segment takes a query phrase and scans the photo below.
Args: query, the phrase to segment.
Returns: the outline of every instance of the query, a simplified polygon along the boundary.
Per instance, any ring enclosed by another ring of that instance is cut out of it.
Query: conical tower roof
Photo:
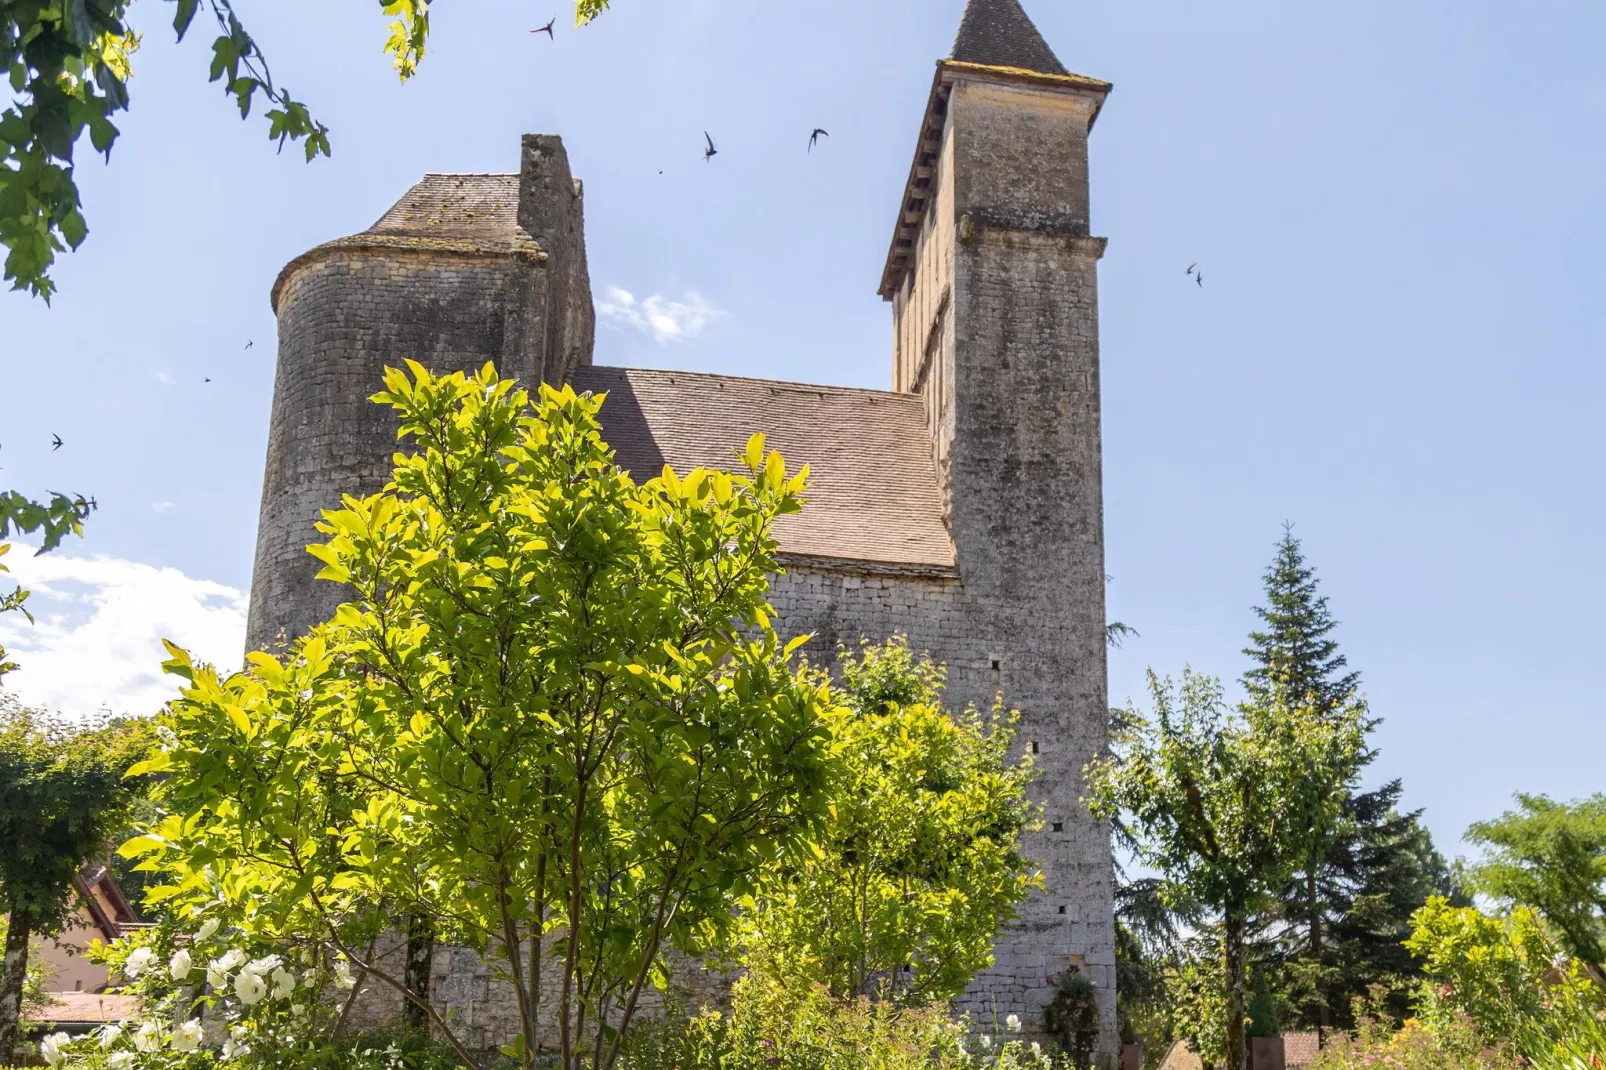
[[[1022,69],[1045,74],[1063,75],[1069,73],[1058,59],[1017,0],[969,0],[958,33],[950,59],[958,62]]]

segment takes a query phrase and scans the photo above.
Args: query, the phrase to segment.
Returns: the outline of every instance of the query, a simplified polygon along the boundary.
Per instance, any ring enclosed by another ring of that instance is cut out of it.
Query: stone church
[[[367,231],[318,246],[288,263],[272,289],[280,342],[248,625],[252,648],[301,632],[333,611],[342,591],[314,580],[314,520],[345,493],[373,494],[387,482],[395,440],[389,412],[367,402],[385,367],[412,357],[439,371],[495,364],[504,375],[607,394],[601,417],[621,467],[648,478],[663,467],[727,466],[732,448],[761,430],[792,464],[810,463],[814,480],[807,508],[777,525],[786,570],[775,577],[773,599],[784,632],[815,636],[807,649],[825,661],[837,645],[900,634],[948,666],[950,704],[990,704],[998,693],[1023,712],[1021,737],[1038,762],[1044,823],[1027,845],[1046,882],[999,940],[995,963],[960,1003],[985,1024],[1018,1012],[1035,1032],[1063,974],[1075,965],[1098,987],[1108,1044],[1113,1044],[1115,968],[1110,835],[1079,806],[1082,767],[1106,748],[1107,718],[1097,268],[1106,241],[1089,232],[1088,136],[1111,86],[1066,70],[1016,0],[969,0],[951,56],[937,62],[877,288],[892,310],[894,345],[887,391],[594,365],[594,318],[583,231],[583,194],[559,137],[525,136],[518,174],[427,174]],[[496,1032],[495,979],[437,964],[437,998],[457,1005],[454,1021]]]

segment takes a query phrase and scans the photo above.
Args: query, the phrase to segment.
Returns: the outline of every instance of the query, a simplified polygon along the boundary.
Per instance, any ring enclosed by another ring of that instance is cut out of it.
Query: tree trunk
[[[1245,957],[1245,918],[1242,908],[1229,908],[1225,913],[1223,933],[1223,945],[1226,980],[1226,1013],[1225,1070],[1242,1070],[1245,1064],[1245,1020],[1246,1008]]]
[[[26,974],[31,930],[31,920],[26,910],[13,906],[10,912],[4,951],[3,970],[0,970],[0,1065],[9,1066],[18,1065],[17,1054],[21,1005]]]
[[[1316,970],[1317,1030],[1318,1048],[1325,1046],[1325,1040],[1332,1027],[1332,1013],[1329,1004],[1323,960],[1322,919],[1318,897],[1317,870],[1314,865],[1306,875],[1306,891],[1309,932],[1309,946],[1310,956]]]
[[[407,944],[404,983],[407,991],[426,1004],[430,1001],[430,984],[435,933],[431,919],[424,914],[409,914],[407,920]],[[423,1006],[410,1000],[404,1000],[404,1023],[409,1031],[427,1033],[429,1029],[428,1017]]]

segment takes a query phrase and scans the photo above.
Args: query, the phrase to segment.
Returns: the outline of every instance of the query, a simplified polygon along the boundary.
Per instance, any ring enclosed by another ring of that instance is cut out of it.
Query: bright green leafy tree
[[[1508,908],[1521,905],[1535,910],[1551,928],[1569,954],[1581,959],[1599,976],[1606,965],[1606,794],[1569,804],[1556,802],[1543,795],[1518,795],[1518,809],[1472,826],[1466,839],[1487,849],[1485,858],[1468,871],[1473,886]]]
[[[1121,822],[1133,838],[1138,858],[1165,877],[1168,899],[1213,911],[1221,924],[1221,951],[1225,990],[1225,1064],[1236,1067],[1243,1061],[1249,921],[1307,854],[1311,839],[1324,836],[1340,816],[1349,775],[1363,744],[1364,710],[1352,704],[1336,712],[1290,702],[1281,690],[1229,712],[1216,679],[1185,671],[1180,689],[1150,673],[1153,719],[1129,710],[1109,756],[1088,768],[1087,802],[1095,816]]]
[[[1359,752],[1346,784],[1342,815],[1323,834],[1308,841],[1308,853],[1255,922],[1267,938],[1267,961],[1277,961],[1303,1025],[1323,1033],[1350,1022],[1350,1008],[1373,984],[1386,983],[1403,994],[1403,980],[1417,972],[1401,941],[1410,933],[1410,915],[1432,895],[1454,894],[1449,870],[1416,812],[1400,812],[1401,781],[1394,780],[1366,792],[1359,779],[1379,753],[1368,745]],[[1321,712],[1344,711],[1352,701],[1359,683],[1333,635],[1337,624],[1298,539],[1286,528],[1273,562],[1264,575],[1265,604],[1255,610],[1261,622],[1245,652],[1253,664],[1243,681],[1254,702],[1268,702],[1278,687]],[[1380,722],[1367,718],[1363,726],[1368,735]]]
[[[14,100],[0,115],[0,244],[7,250],[4,279],[48,300],[55,287],[48,274],[57,252],[80,246],[89,231],[74,174],[74,156],[86,134],[93,150],[108,157],[119,134],[112,117],[129,107],[133,57],[141,41],[129,16],[135,0],[0,0],[0,63],[4,63]],[[282,148],[289,140],[301,143],[308,161],[331,152],[327,128],[273,78],[265,56],[235,12],[232,0],[171,0],[173,31],[181,41],[204,12],[216,24],[209,75],[247,118],[256,100],[264,102],[269,137]],[[404,82],[414,74],[427,46],[431,15],[427,0],[378,0],[382,13],[392,19],[384,47]],[[591,21],[606,7],[608,0],[577,0],[577,23]],[[162,10],[148,0],[138,10]]]
[[[168,667],[187,682],[164,720],[176,740],[148,769],[164,772],[162,825],[124,849],[149,854],[171,883],[148,894],[180,909],[224,899],[253,937],[315,938],[409,999],[400,971],[369,958],[355,937],[380,902],[433,920],[438,937],[490,955],[514,989],[523,1029],[507,1054],[533,1066],[541,1016],[556,1017],[560,1065],[611,1067],[647,986],[665,982],[667,949],[697,955],[719,946],[764,865],[801,847],[821,815],[829,766],[830,692],[814,673],[793,669],[769,622],[768,578],[777,568],[774,519],[799,508],[806,479],[754,437],[730,473],[699,469],[634,484],[602,442],[597,414],[603,399],[543,386],[538,404],[488,367],[477,376],[434,376],[413,363],[411,376],[392,370],[377,401],[393,408],[411,445],[384,492],[324,514],[323,578],[348,585],[353,599],[282,658],[253,653],[247,671],[225,678],[175,649]],[[424,1005],[433,1027],[474,1063],[452,1024]],[[543,961],[559,963],[558,992],[542,989]]]
[[[149,732],[140,721],[76,728],[24,708],[9,699],[0,698],[0,846],[0,902],[7,917],[4,966],[0,971],[0,1062],[9,1065],[17,1042],[17,1031],[25,992],[31,937],[60,933],[72,908],[72,881],[86,860],[107,854],[112,836],[125,824],[130,806],[141,790],[141,782],[124,775],[149,748]]]
[[[1032,775],[1029,755],[1010,760],[1017,715],[1001,708],[952,714],[941,705],[944,671],[926,659],[915,657],[901,638],[841,658],[841,694],[852,714],[837,721],[832,744],[840,759],[817,852],[786,856],[770,868],[744,916],[749,965],[823,984],[838,998],[868,996],[917,1006],[957,996],[975,974],[992,963],[995,935],[1040,879],[1020,851],[1019,836],[1034,820],[1026,792]]]

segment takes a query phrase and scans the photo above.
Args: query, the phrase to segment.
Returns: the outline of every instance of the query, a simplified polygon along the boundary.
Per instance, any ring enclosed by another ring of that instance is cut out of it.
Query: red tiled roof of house
[[[125,1021],[137,1015],[140,1001],[135,996],[110,993],[76,992],[49,993],[53,1002],[41,1012],[40,1018],[52,1027],[76,1024],[101,1024]]]

